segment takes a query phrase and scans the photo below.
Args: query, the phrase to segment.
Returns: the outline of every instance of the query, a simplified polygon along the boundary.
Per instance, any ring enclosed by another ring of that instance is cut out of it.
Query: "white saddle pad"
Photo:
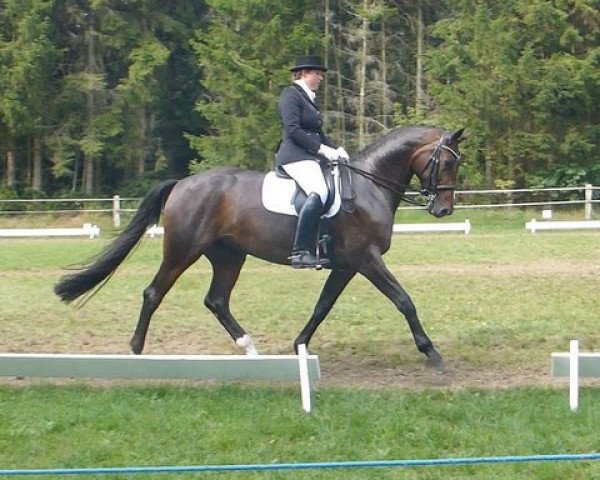
[[[269,211],[282,214],[297,216],[297,213],[292,202],[294,194],[296,190],[296,182],[291,179],[283,178],[276,176],[275,172],[271,171],[266,174],[262,186],[262,202],[264,207]],[[341,201],[339,183],[339,172],[337,167],[333,168],[334,181],[336,188],[334,201],[328,211],[321,216],[327,218],[332,217],[339,212]]]

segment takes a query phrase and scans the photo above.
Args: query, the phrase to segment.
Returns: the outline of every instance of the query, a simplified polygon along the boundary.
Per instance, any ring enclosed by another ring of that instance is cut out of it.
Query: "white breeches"
[[[320,196],[322,204],[324,205],[327,199],[328,193],[328,189],[324,179],[323,174],[319,165],[315,160],[301,160],[281,166],[298,184],[307,195],[311,193],[316,193]]]

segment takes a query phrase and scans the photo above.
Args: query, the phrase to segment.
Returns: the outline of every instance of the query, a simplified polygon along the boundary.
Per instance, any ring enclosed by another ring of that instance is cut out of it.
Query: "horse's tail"
[[[134,217],[127,227],[118,235],[116,239],[101,252],[92,262],[77,273],[63,276],[54,288],[54,292],[64,301],[69,302],[86,293],[103,282],[107,281],[141,238],[149,226],[158,222],[165,202],[178,180],[168,180],[155,187],[143,199]]]

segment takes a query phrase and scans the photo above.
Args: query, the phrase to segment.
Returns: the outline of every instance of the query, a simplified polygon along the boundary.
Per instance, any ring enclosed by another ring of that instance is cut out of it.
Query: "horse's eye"
[[[443,170],[450,170],[454,168],[456,164],[456,159],[449,159],[444,162]]]

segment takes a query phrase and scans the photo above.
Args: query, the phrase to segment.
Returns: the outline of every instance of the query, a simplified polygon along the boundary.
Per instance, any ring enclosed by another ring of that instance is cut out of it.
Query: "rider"
[[[336,147],[332,140],[323,133],[322,126],[322,119],[319,105],[315,102],[315,92],[319,86],[327,69],[318,55],[299,56],[295,65],[290,70],[294,75],[293,85],[286,87],[280,95],[278,110],[283,126],[282,140],[276,155],[276,165],[293,178],[308,196],[299,213],[296,232],[290,260],[292,268],[308,268],[323,267],[329,264],[328,259],[318,259],[311,251],[316,242],[316,237],[319,220],[328,195],[328,191],[319,162],[321,156],[332,162],[341,158],[348,159],[348,155],[343,147]]]

